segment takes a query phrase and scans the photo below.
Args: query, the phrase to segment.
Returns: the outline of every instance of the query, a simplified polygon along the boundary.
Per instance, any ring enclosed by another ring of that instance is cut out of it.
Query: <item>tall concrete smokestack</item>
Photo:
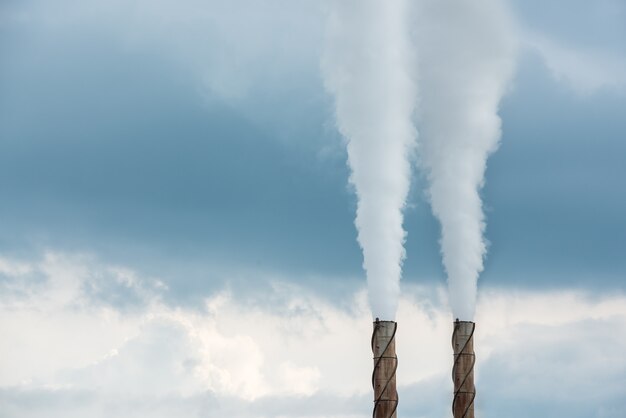
[[[454,395],[452,407],[454,418],[474,418],[474,401],[475,397],[474,372],[475,356],[473,346],[473,337],[476,323],[468,321],[460,321],[457,319],[454,323],[454,328],[452,338],[452,344],[454,352],[454,364],[452,373],[452,377],[454,382]]]
[[[372,383],[374,391],[374,401],[373,418],[396,418],[397,414],[398,396],[396,388],[396,372],[398,362],[395,347],[395,336],[397,328],[397,323],[393,321],[381,321],[377,318],[373,325],[373,332],[371,341],[374,360],[374,368],[372,376]]]

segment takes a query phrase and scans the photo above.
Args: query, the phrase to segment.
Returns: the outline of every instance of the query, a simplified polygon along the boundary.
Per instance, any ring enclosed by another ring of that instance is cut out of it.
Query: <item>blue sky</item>
[[[362,258],[353,223],[356,199],[349,185],[344,144],[335,127],[331,97],[325,92],[319,65],[325,20],[324,7],[316,2],[120,1],[29,1],[5,1],[0,7],[0,303],[4,318],[0,328],[16,346],[0,348],[6,359],[0,366],[0,416],[35,417],[50,409],[57,416],[102,416],[119,402],[119,416],[140,416],[150,410],[158,416],[213,416],[214,407],[233,417],[366,416],[369,412],[369,387],[356,376],[361,364],[370,365],[367,342],[370,324],[363,296]],[[569,409],[569,417],[619,417],[626,406],[624,339],[612,335],[625,326],[626,213],[626,141],[626,6],[618,0],[511,2],[520,48],[514,80],[500,107],[503,129],[501,148],[489,159],[483,196],[490,246],[478,292],[502,301],[503,307],[480,296],[478,317],[497,324],[482,337],[486,347],[480,379],[484,416],[500,416],[506,405],[516,405],[520,416],[550,417]],[[439,227],[424,196],[425,180],[416,168],[405,216],[407,237],[400,318],[438,342],[408,336],[406,344],[426,356],[447,349],[445,280],[438,245]],[[404,416],[446,417],[449,388],[446,351],[437,369],[408,358],[401,396]],[[315,340],[305,330],[298,340],[283,334],[304,324],[323,334],[319,354],[336,344],[356,348],[365,360],[346,367],[354,379],[344,389],[328,382],[344,374],[305,349]],[[290,347],[278,373],[270,365],[275,347],[249,325],[257,318],[267,318],[267,331]],[[533,353],[528,370],[507,357],[510,331],[523,335]],[[568,382],[571,393],[559,393],[553,381],[563,373],[611,389],[601,394],[581,383]],[[129,373],[128,366],[143,356],[165,364],[152,376],[148,359]],[[102,335],[77,338],[69,330],[80,330],[102,327]],[[62,354],[75,337],[83,345],[74,358]],[[232,328],[211,322],[233,312]],[[125,395],[114,389],[119,381],[134,381]],[[426,390],[434,393],[422,402],[405,400]],[[353,342],[331,326],[355,330]],[[225,354],[232,351],[248,360],[242,366]],[[542,398],[528,381],[555,394]],[[563,344],[568,364],[554,357]],[[37,369],[23,364],[50,357]],[[545,313],[525,321],[529,308]],[[499,327],[491,314],[511,321]],[[614,359],[616,368],[607,368],[603,359]],[[573,348],[591,337],[596,343]],[[580,389],[589,394],[573,403]],[[47,344],[58,352],[45,354]]]

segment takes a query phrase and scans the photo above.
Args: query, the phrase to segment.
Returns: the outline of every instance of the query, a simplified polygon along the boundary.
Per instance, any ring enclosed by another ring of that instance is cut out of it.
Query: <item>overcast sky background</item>
[[[325,22],[325,3],[316,1],[84,0],[8,0],[0,3],[0,380],[0,417],[179,417],[368,417],[371,413],[371,328],[361,256],[353,223],[356,202],[348,177],[344,144],[335,127],[331,97],[324,90],[320,68]],[[479,285],[477,320],[477,409],[481,416],[623,418],[626,407],[626,187],[626,4],[620,0],[516,1],[509,2],[517,24],[510,29],[520,41],[516,75],[500,109],[503,131],[501,147],[489,160],[483,193],[490,249]],[[423,176],[416,169],[405,217],[407,239],[398,332],[400,415],[411,417],[449,417],[451,385],[450,317],[438,244],[439,227],[425,197]]]

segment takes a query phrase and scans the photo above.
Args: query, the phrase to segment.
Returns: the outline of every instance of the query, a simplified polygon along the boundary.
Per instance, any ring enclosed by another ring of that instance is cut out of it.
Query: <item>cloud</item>
[[[50,252],[37,260],[26,261],[2,258],[3,265],[21,265],[1,278],[23,288],[19,295],[3,285],[0,295],[0,331],[10,344],[0,345],[0,408],[11,417],[52,416],[141,416],[150,413],[155,416],[205,416],[217,413],[235,417],[369,417],[371,356],[369,341],[371,328],[365,291],[356,292],[342,308],[293,284],[274,283],[269,291],[246,297],[224,290],[207,296],[201,309],[164,304],[165,288],[153,285],[159,281],[118,266],[109,266],[89,256]],[[586,411],[586,416],[617,417],[625,396],[626,361],[621,354],[626,348],[626,336],[614,331],[626,326],[626,295],[592,296],[579,292],[520,292],[486,289],[478,301],[476,334],[478,405],[484,416],[525,416],[525,412],[509,412],[509,404],[521,405],[526,412],[535,401],[544,406],[535,416],[552,416],[542,411]],[[451,322],[444,289],[406,286],[398,311],[399,388],[403,415],[436,417],[448,415]],[[89,290],[92,280],[121,282],[141,289],[143,297],[133,299],[133,309],[116,304],[111,298],[94,296]]]
[[[571,88],[581,95],[587,95],[602,91],[618,91],[623,94],[626,84],[626,51],[623,40],[626,35],[626,27],[623,22],[626,17],[626,8],[624,2],[619,0],[602,0],[591,2],[582,0],[554,1],[540,5],[525,1],[513,0],[510,3],[515,10],[517,19],[520,24],[520,37],[527,49],[541,56],[547,69],[557,81]]]
[[[623,92],[626,85],[626,57],[614,51],[597,48],[569,47],[543,35],[529,33],[524,36],[527,47],[539,53],[554,78],[558,81],[566,84],[580,94],[587,95],[601,90],[618,91]]]
[[[166,296],[191,299],[201,291],[222,287],[223,279],[237,269],[286,271],[291,279],[319,288],[335,288],[336,280],[310,280],[311,275],[352,277],[351,287],[361,273],[361,256],[354,237],[352,196],[346,191],[347,168],[344,154],[320,162],[316,155],[323,145],[341,143],[330,120],[330,106],[319,80],[318,56],[323,20],[317,10],[320,2],[251,1],[217,2],[182,1],[27,0],[2,3],[0,91],[0,177],[2,195],[0,249],[26,253],[43,247],[90,250],[105,258],[158,274],[172,289]],[[486,231],[496,253],[481,279],[510,283],[521,277],[529,285],[575,280],[589,287],[621,288],[619,249],[624,246],[624,196],[620,192],[623,119],[619,113],[620,104],[603,96],[573,102],[534,76],[534,68],[520,75],[518,88],[506,101],[503,115],[504,145],[490,162],[485,196],[493,228]],[[437,281],[442,274],[437,245],[439,227],[425,207],[419,183],[410,195],[405,220],[407,257],[404,278]],[[212,78],[217,86],[240,85],[243,92],[227,91],[224,106],[202,77]],[[98,287],[92,290],[130,304],[130,298],[119,285],[116,293]],[[555,14],[548,27],[568,21]],[[547,5],[533,6],[542,17]],[[560,272],[545,278],[543,271]],[[560,13],[568,8],[551,6]],[[581,189],[589,199],[580,200]],[[237,12],[246,15],[238,23]]]
[[[584,417],[619,416],[615,411],[624,408],[626,365],[622,355],[625,340],[613,331],[624,326],[626,310],[624,295],[605,296],[597,299],[576,291],[507,293],[489,291],[482,295],[478,318],[477,346],[482,347],[478,354],[477,379],[482,398],[478,404],[484,415],[495,416],[513,408],[541,416],[552,416],[559,411],[567,411],[568,416]]]
[[[78,32],[87,33],[91,38],[103,37],[128,52],[145,54],[155,52],[189,72],[197,82],[208,89],[208,94],[243,106],[242,98],[250,99],[250,91],[258,92],[258,87],[270,84],[276,87],[289,84],[284,77],[317,70],[317,60],[322,24],[322,9],[318,2],[309,0],[295,4],[278,0],[265,1],[262,5],[251,0],[217,1],[138,0],[131,3],[119,0],[89,0],[85,1],[63,0],[54,4],[39,0],[28,0],[22,3],[6,7],[4,23],[27,29],[32,33],[45,33],[49,36],[72,36]]]

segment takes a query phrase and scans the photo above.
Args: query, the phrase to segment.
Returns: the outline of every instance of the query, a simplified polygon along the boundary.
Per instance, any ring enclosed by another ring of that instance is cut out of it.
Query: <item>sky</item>
[[[371,320],[354,217],[357,204],[343,139],[337,128],[331,95],[325,88],[321,66],[329,1],[174,0],[8,0],[0,3],[0,333],[0,417],[137,417],[365,417],[371,415]],[[499,108],[503,132],[498,150],[488,159],[483,196],[488,251],[478,283],[476,353],[477,416],[621,418],[626,407],[626,228],[626,140],[626,5],[618,0],[551,0],[540,2],[513,0],[504,3],[513,18],[507,28],[518,43],[514,75]],[[403,222],[407,233],[398,317],[399,416],[440,418],[451,416],[451,315],[439,247],[440,226],[430,209],[425,175],[415,163]]]

